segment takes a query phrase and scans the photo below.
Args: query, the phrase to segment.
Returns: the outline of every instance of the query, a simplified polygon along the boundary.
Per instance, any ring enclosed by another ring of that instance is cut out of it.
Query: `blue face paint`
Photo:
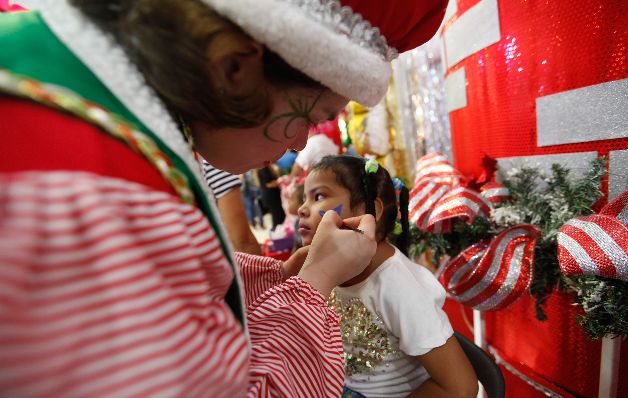
[[[331,210],[335,211],[339,216],[341,215],[343,207],[343,204],[341,204],[336,207],[332,209]],[[319,213],[321,217],[323,217],[326,211],[320,210],[319,209]]]

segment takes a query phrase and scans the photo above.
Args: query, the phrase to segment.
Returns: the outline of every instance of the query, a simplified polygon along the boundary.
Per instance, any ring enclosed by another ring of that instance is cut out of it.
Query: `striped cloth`
[[[205,180],[211,189],[216,199],[221,198],[233,189],[242,185],[238,176],[216,168],[209,164],[207,161],[203,160],[203,171]]]
[[[626,190],[602,209],[599,214],[571,219],[559,229],[557,236],[559,265],[562,273],[566,275],[595,275],[622,280],[628,282],[628,190]]]
[[[317,291],[296,276],[282,283],[281,262],[248,255],[238,255],[248,308],[249,342],[223,299],[234,275],[222,252],[218,238],[201,212],[171,194],[118,178],[100,176],[92,173],[69,171],[47,172],[0,173],[0,392],[0,396],[15,397],[255,397],[340,396],[344,376],[342,346],[337,317]]]
[[[343,354],[337,316],[326,304],[324,298],[307,283],[296,277],[282,282],[281,263],[239,256],[243,292],[247,303],[248,336],[224,300],[234,275],[214,230],[201,210],[183,202],[154,166],[127,146],[80,119],[31,102],[0,96],[0,241],[0,397],[257,397],[340,396],[343,380]]]

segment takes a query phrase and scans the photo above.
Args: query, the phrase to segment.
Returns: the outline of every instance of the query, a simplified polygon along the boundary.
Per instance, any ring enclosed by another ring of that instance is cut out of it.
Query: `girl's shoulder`
[[[442,307],[446,295],[445,290],[431,271],[421,265],[414,263],[401,252],[396,251],[394,256],[390,257],[369,279],[369,289],[376,302],[382,305],[397,307],[411,298],[415,305],[420,306],[424,305]]]
[[[386,260],[363,281],[348,287],[338,287],[337,291],[343,296],[360,298],[364,302],[374,302],[377,308],[387,302],[390,306],[399,301],[403,301],[410,297],[421,298],[422,302],[427,302],[444,300],[445,291],[432,273],[426,268],[413,262],[396,248],[394,254]]]
[[[400,251],[395,248],[395,253],[381,264],[373,274],[369,277],[380,282],[388,283],[393,282],[412,283],[426,281],[439,283],[436,278],[429,269],[412,261]]]

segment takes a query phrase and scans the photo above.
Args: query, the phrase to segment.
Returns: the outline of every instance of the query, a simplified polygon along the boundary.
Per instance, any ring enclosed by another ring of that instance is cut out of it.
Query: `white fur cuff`
[[[386,93],[391,72],[390,64],[378,54],[361,47],[349,39],[307,16],[305,12],[287,2],[279,0],[202,0],[221,14],[233,21],[253,37],[281,56],[290,65],[339,94],[354,100],[366,106],[375,106]]]

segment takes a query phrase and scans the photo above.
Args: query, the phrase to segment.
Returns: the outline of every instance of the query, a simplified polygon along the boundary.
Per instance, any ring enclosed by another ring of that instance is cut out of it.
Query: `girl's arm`
[[[233,246],[235,251],[247,253],[254,255],[262,255],[260,245],[256,239],[249,225],[241,197],[241,191],[239,187],[235,187],[221,197],[217,199],[217,206],[225,225],[228,236]]]
[[[408,396],[408,398],[416,398],[425,397],[436,398],[440,397],[447,398],[471,398],[476,396],[478,391],[478,381],[475,372],[455,336],[451,336],[444,345],[433,349],[426,354],[417,356],[431,377],[427,380],[417,389]]]

